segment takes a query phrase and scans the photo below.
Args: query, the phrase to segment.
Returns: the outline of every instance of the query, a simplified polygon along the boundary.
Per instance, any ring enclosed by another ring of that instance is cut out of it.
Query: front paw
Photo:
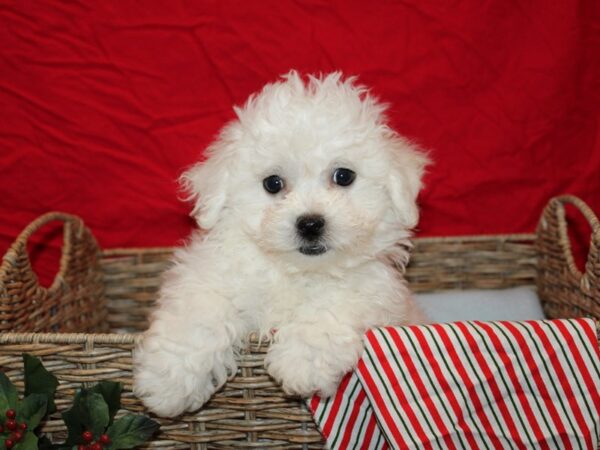
[[[160,349],[160,344],[155,340],[151,342],[146,342],[134,352],[134,394],[141,399],[146,407],[152,412],[163,417],[174,417],[186,411],[192,411],[199,408],[210,399],[214,392],[224,384],[228,376],[235,373],[236,367],[232,352],[222,353],[203,352],[200,354],[191,352],[192,349],[176,348]]]
[[[329,397],[334,395],[343,376],[354,368],[359,358],[362,347],[359,339],[358,345],[341,348],[327,339],[320,340],[320,346],[299,337],[291,337],[279,340],[270,347],[265,359],[265,365],[269,374],[282,385],[283,390],[288,394],[308,397],[316,393],[323,397]]]
[[[201,406],[207,401],[214,392],[216,388],[209,383],[208,377],[189,376],[167,368],[161,369],[147,365],[136,370],[134,385],[134,393],[150,411],[162,417],[175,417],[187,410],[191,410]],[[193,384],[197,387],[192,391],[185,387]],[[193,394],[194,402],[190,401]]]

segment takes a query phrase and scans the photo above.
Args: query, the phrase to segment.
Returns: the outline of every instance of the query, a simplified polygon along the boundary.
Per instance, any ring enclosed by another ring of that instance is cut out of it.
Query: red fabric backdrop
[[[198,159],[219,128],[232,116],[232,104],[238,104],[264,84],[292,68],[305,72],[340,70],[356,75],[390,105],[392,125],[430,150],[435,163],[426,178],[427,187],[422,195],[421,235],[532,232],[544,204],[553,194],[576,193],[600,212],[600,31],[598,0],[462,1],[261,1],[115,1],[49,2],[20,0],[0,3],[0,253],[29,221],[47,210],[62,210],[82,216],[104,247],[174,245],[190,231],[189,206],[178,201],[175,180],[184,167]]]

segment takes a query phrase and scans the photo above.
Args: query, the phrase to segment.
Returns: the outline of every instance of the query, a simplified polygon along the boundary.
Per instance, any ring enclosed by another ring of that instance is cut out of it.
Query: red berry
[[[78,450],[89,450],[90,448],[89,446],[83,445],[78,445]]]
[[[16,417],[16,413],[14,409],[8,409],[6,412],[6,417],[10,419],[14,419]]]
[[[110,444],[110,437],[106,434],[102,434],[99,439],[99,442],[106,445],[106,444]]]
[[[4,431],[4,426],[3,428],[2,424],[0,424],[0,433],[3,433]]]
[[[12,431],[16,430],[17,426],[17,422],[13,419],[10,419],[6,421],[6,425],[7,429]]]
[[[11,434],[11,439],[18,442],[19,441],[22,439],[23,435],[21,432],[17,431],[15,431],[15,432]]]
[[[27,430],[27,424],[25,423],[21,423],[20,425],[19,423],[19,428],[23,431]]]
[[[90,449],[91,450],[102,450],[103,447],[102,446],[99,442],[97,442],[93,444],[89,447]]]
[[[7,449],[10,449],[15,445],[14,441],[10,439],[6,439],[5,441],[5,445]]]
[[[93,436],[92,432],[88,431],[84,431],[82,434],[82,439],[87,443],[91,442],[93,440]]]

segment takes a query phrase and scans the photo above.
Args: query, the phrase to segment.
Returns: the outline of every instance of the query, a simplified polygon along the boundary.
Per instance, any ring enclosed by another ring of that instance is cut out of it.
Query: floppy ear
[[[231,168],[228,163],[230,150],[225,143],[219,140],[206,150],[208,157],[204,162],[193,165],[182,174],[179,179],[180,183],[187,194],[186,200],[194,201],[194,205],[190,215],[194,217],[200,227],[204,229],[209,229],[215,226],[225,205],[226,200]]]
[[[415,145],[398,136],[394,136],[390,144],[390,149],[392,160],[388,177],[387,183],[394,210],[403,227],[409,229],[414,227],[418,223],[419,215],[418,207],[416,201],[418,194],[422,187],[422,179],[426,166],[431,162],[425,153]]]

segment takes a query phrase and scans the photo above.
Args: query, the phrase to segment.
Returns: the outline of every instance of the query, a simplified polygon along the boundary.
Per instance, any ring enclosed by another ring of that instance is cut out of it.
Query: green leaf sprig
[[[116,415],[121,406],[120,400],[122,389],[121,383],[103,381],[90,388],[82,388],[76,394],[71,408],[61,414],[69,433],[64,444],[53,444],[46,436],[39,436],[39,427],[45,416],[56,411],[54,396],[59,383],[55,376],[46,370],[39,359],[24,353],[25,383],[24,398],[19,400],[16,389],[5,374],[0,373],[0,418],[6,417],[4,422],[0,419],[0,450],[90,450],[108,450],[131,449],[148,440],[159,429],[159,424],[143,415],[126,414],[115,420]]]

